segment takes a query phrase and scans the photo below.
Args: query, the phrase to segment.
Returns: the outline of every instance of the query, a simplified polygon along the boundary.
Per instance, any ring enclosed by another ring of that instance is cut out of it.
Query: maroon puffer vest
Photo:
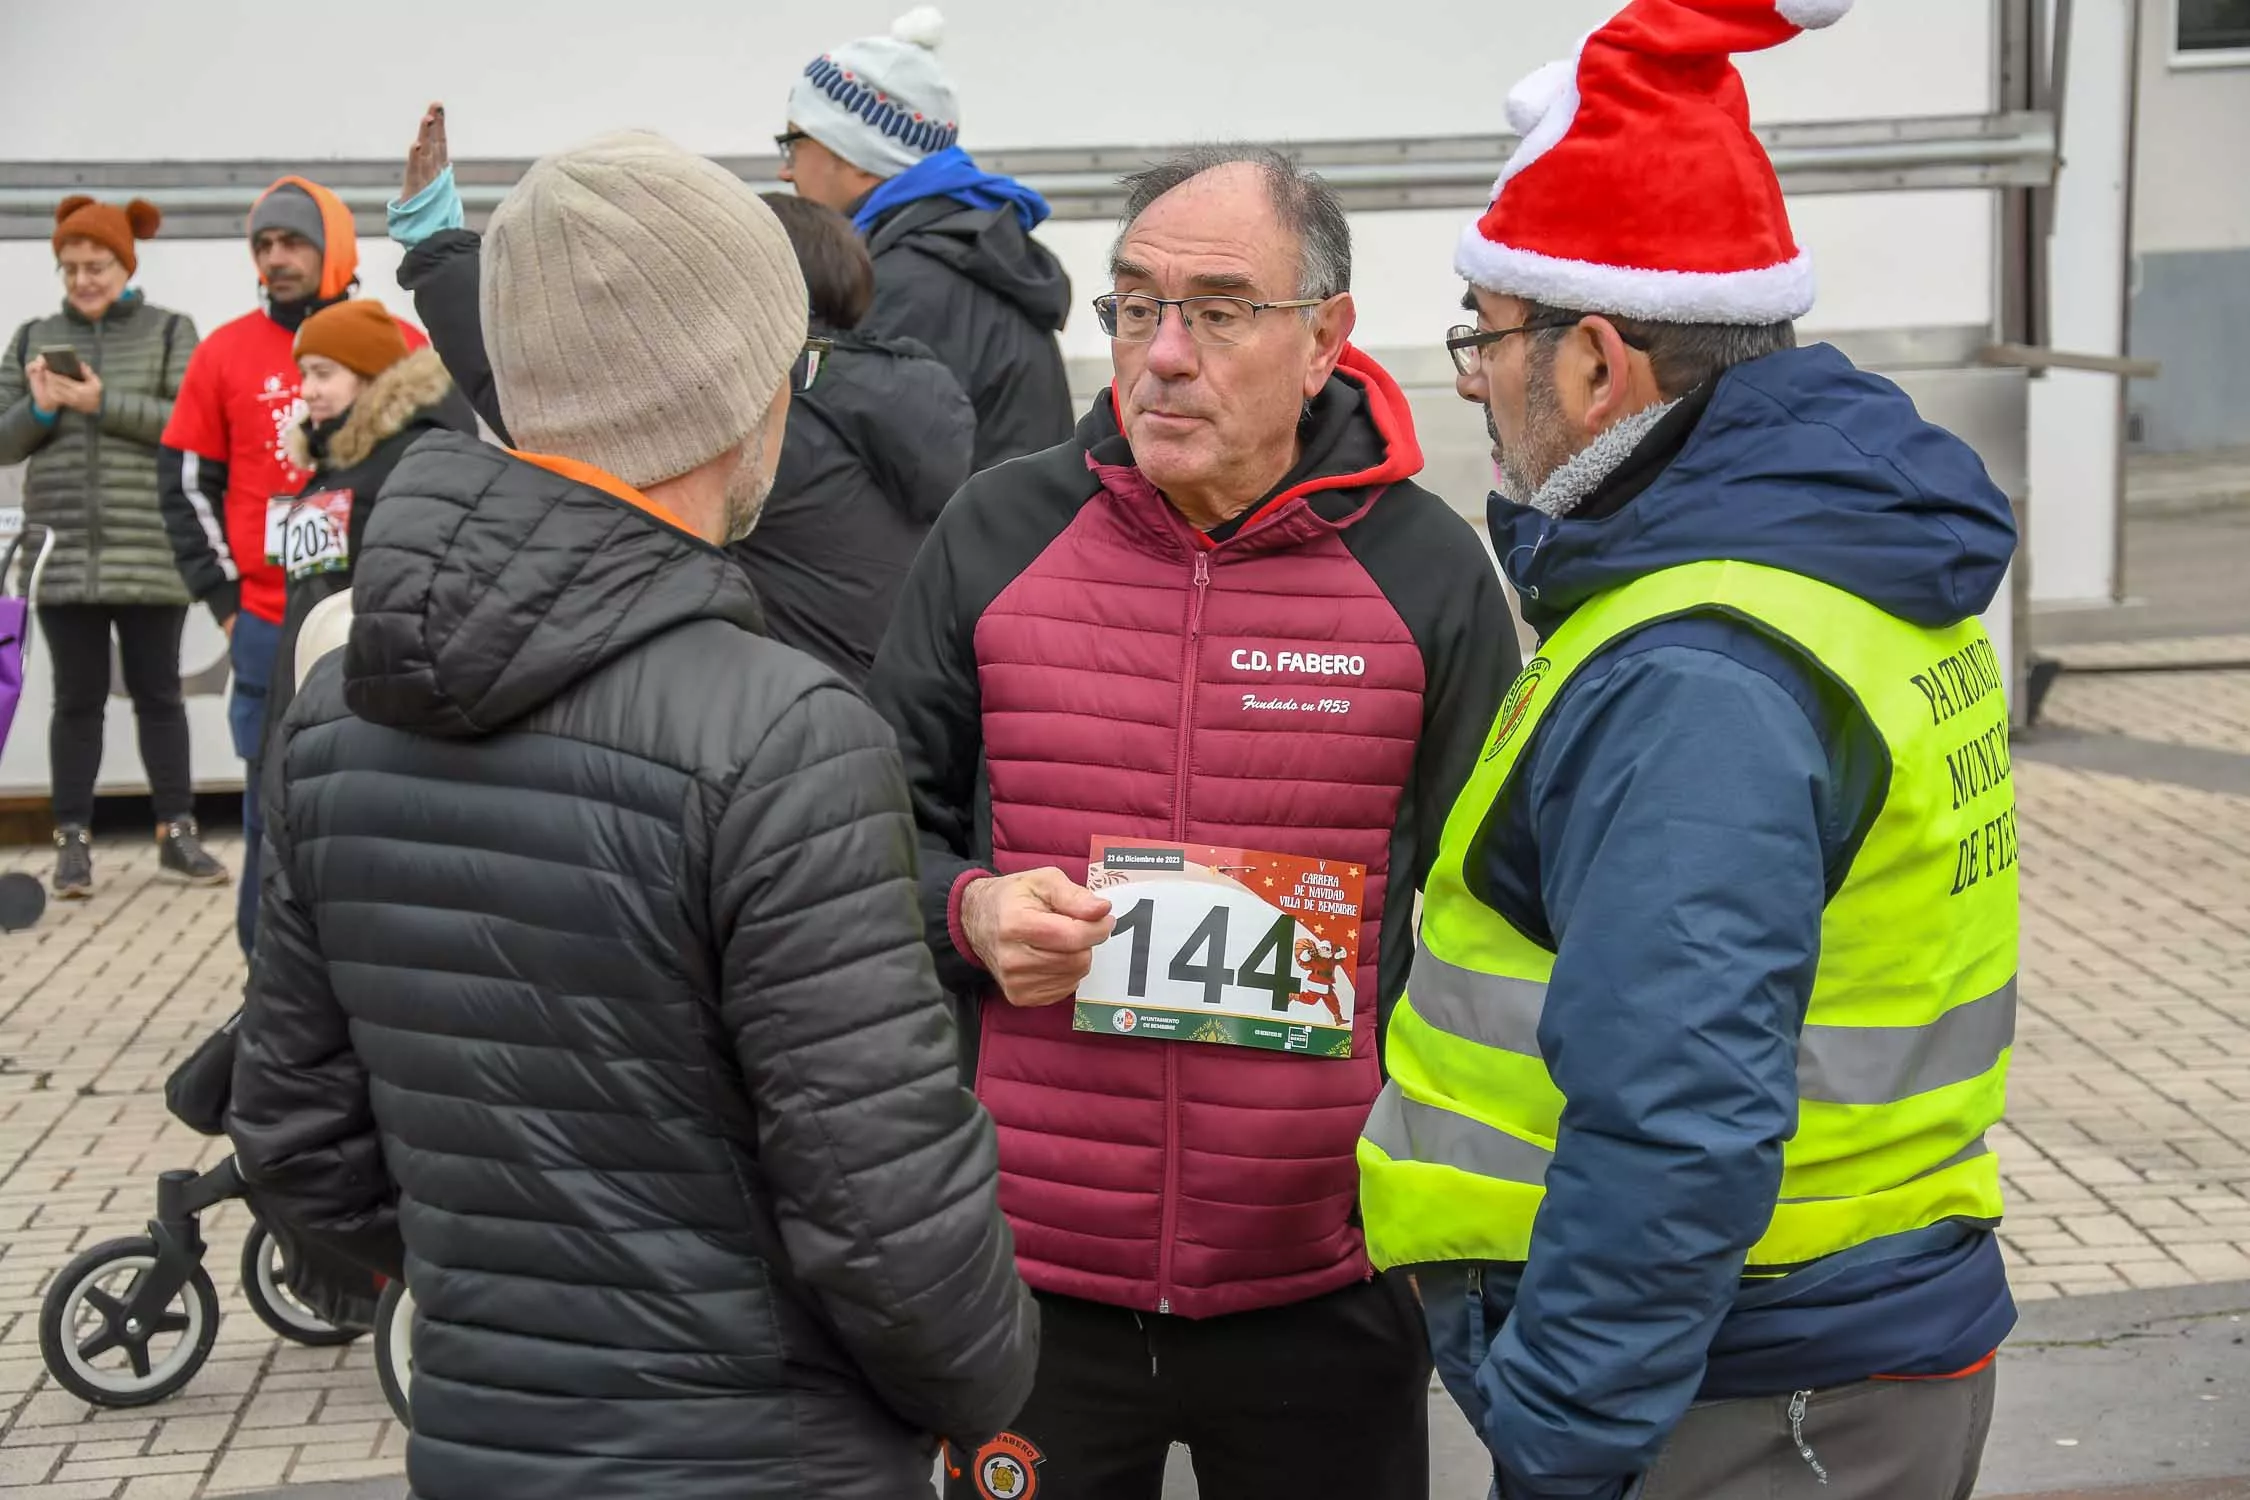
[[[1353,1218],[1356,1138],[1378,1089],[1375,961],[1389,904],[1391,839],[1423,722],[1424,661],[1408,627],[1340,539],[1353,519],[1325,521],[1298,496],[1213,549],[1135,469],[1094,467],[1104,489],[983,614],[975,630],[996,867],[1003,874],[1052,865],[1083,882],[1093,835],[1175,838],[1360,863],[1368,870],[1354,1055],[1348,1062],[1074,1033],[1069,1004],[1022,1011],[994,999],[983,1005],[977,1091],[999,1126],[1005,1207],[1025,1278],[1036,1288],[1128,1307],[1204,1317],[1305,1300],[1371,1274]],[[1278,648],[1365,659],[1363,674],[1291,681],[1234,669],[1236,651]],[[1309,688],[1351,702],[1346,714],[1257,712],[1246,700]],[[1354,477],[1378,504],[1382,484],[1420,466],[1410,431],[1390,462],[1404,471]]]

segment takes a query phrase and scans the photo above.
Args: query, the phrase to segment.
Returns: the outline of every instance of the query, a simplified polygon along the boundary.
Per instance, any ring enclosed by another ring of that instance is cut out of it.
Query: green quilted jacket
[[[190,317],[148,304],[131,289],[95,324],[69,308],[23,325],[0,350],[0,465],[27,463],[23,500],[27,525],[54,527],[57,542],[39,591],[40,604],[185,605],[190,600],[176,569],[158,501],[157,460],[159,443],[198,335]],[[71,345],[105,382],[99,417],[64,409],[50,426],[35,417],[24,366],[43,349]]]

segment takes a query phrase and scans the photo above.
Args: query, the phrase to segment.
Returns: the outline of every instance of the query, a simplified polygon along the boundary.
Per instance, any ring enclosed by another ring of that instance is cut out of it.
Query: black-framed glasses
[[[832,340],[822,337],[807,337],[802,352],[792,371],[792,389],[797,392],[809,391],[817,378],[822,365],[833,349]]]
[[[811,138],[808,132],[801,130],[791,130],[772,137],[778,153],[784,164],[793,166],[795,148],[798,142]]]
[[[1194,342],[1209,347],[1227,347],[1238,343],[1248,334],[1256,315],[1262,311],[1314,308],[1328,302],[1328,298],[1304,298],[1261,302],[1229,295],[1207,295],[1170,299],[1139,293],[1108,293],[1092,299],[1103,334],[1117,341],[1139,343],[1155,339],[1165,308],[1176,308]]]
[[[1446,346],[1458,372],[1464,376],[1476,373],[1482,350],[1517,334],[1568,328],[1583,320],[1580,315],[1537,320],[1501,330],[1483,330],[1470,325],[1455,325],[1448,330]]]

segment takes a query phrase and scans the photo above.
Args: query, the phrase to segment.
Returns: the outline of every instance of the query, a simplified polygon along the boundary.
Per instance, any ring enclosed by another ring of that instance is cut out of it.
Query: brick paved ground
[[[77,1248],[139,1229],[159,1169],[210,1164],[220,1152],[165,1116],[159,1084],[175,1060],[232,1009],[242,973],[232,942],[232,895],[157,884],[149,849],[111,844],[98,850],[99,899],[51,913],[36,932],[0,937],[0,1490],[65,1500],[189,1500],[302,1481],[395,1473],[404,1439],[383,1408],[364,1345],[338,1353],[278,1346],[238,1299],[234,1264],[245,1220],[237,1207],[205,1221],[225,1313],[214,1360],[184,1395],[147,1413],[94,1414],[46,1381],[36,1352],[35,1311],[48,1279]],[[1997,1141],[2013,1200],[2006,1247],[2024,1298],[2250,1278],[2250,794],[2042,762],[2035,741],[2017,759],[2026,883],[2024,997],[2011,1120]],[[2064,677],[2049,701],[2049,724],[2083,735],[2197,746],[2227,757],[2250,755],[2250,672]],[[2134,647],[2146,657],[2205,657],[2250,641]],[[46,850],[0,851],[0,868],[45,870]]]
[[[1999,1145],[2012,1199],[2005,1239],[2020,1297],[2250,1279],[2250,796],[2039,763],[2036,737],[2016,757],[2025,879],[2023,1001],[2008,1123]],[[2046,722],[2055,729],[2250,756],[2250,671],[2063,677],[2048,700]],[[2070,653],[2072,659],[2172,661],[2223,656],[2229,641]]]

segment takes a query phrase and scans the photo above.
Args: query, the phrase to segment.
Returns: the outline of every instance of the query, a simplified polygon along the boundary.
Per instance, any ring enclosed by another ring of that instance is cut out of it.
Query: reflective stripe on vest
[[[1550,1148],[1459,1114],[1408,1099],[1399,1090],[1386,1089],[1372,1108],[1365,1136],[1392,1158],[1442,1166],[1524,1188],[1540,1189],[1554,1154]],[[1983,1134],[1917,1177],[1927,1177],[1990,1154]],[[1780,1198],[1785,1205],[1842,1201],[1833,1197]]]
[[[1995,991],[1947,1011],[1923,1026],[1835,1026],[1808,1024],[1801,1031],[1797,1068],[1797,1090],[1801,1099],[1842,1104],[1882,1104],[1901,1100],[1980,1076],[1995,1067],[2014,1041],[2017,980],[2012,976]],[[1432,1028],[1484,1047],[1533,1058],[1541,1056],[1536,1036],[1548,988],[1544,984],[1457,967],[1423,948],[1414,957],[1409,986],[1417,1017]]]
[[[1941,630],[1913,626],[1825,584],[1753,564],[1700,563],[1655,573],[1580,607],[1525,670],[1498,712],[1489,749],[1452,811],[1425,893],[1421,948],[1386,1039],[1390,1077],[1361,1141],[1363,1215],[1370,1254],[1380,1266],[1458,1259],[1525,1260],[1564,1105],[1538,1047],[1555,957],[1474,896],[1466,874],[1492,810],[1545,713],[1576,669],[1618,638],[1652,622],[1689,613],[1731,613],[1794,645],[1853,696],[1881,736],[1892,763],[1883,804],[1844,881],[1823,909],[1822,950],[1797,1054],[1798,1131],[1785,1146],[1781,1198],[1749,1258],[1752,1270],[1779,1271],[1874,1239],[1949,1219],[1995,1222],[2000,1212],[1999,1174],[1984,1133],[2000,1117],[2016,1004],[2016,896],[2013,798],[1998,661],[1974,621]]]

